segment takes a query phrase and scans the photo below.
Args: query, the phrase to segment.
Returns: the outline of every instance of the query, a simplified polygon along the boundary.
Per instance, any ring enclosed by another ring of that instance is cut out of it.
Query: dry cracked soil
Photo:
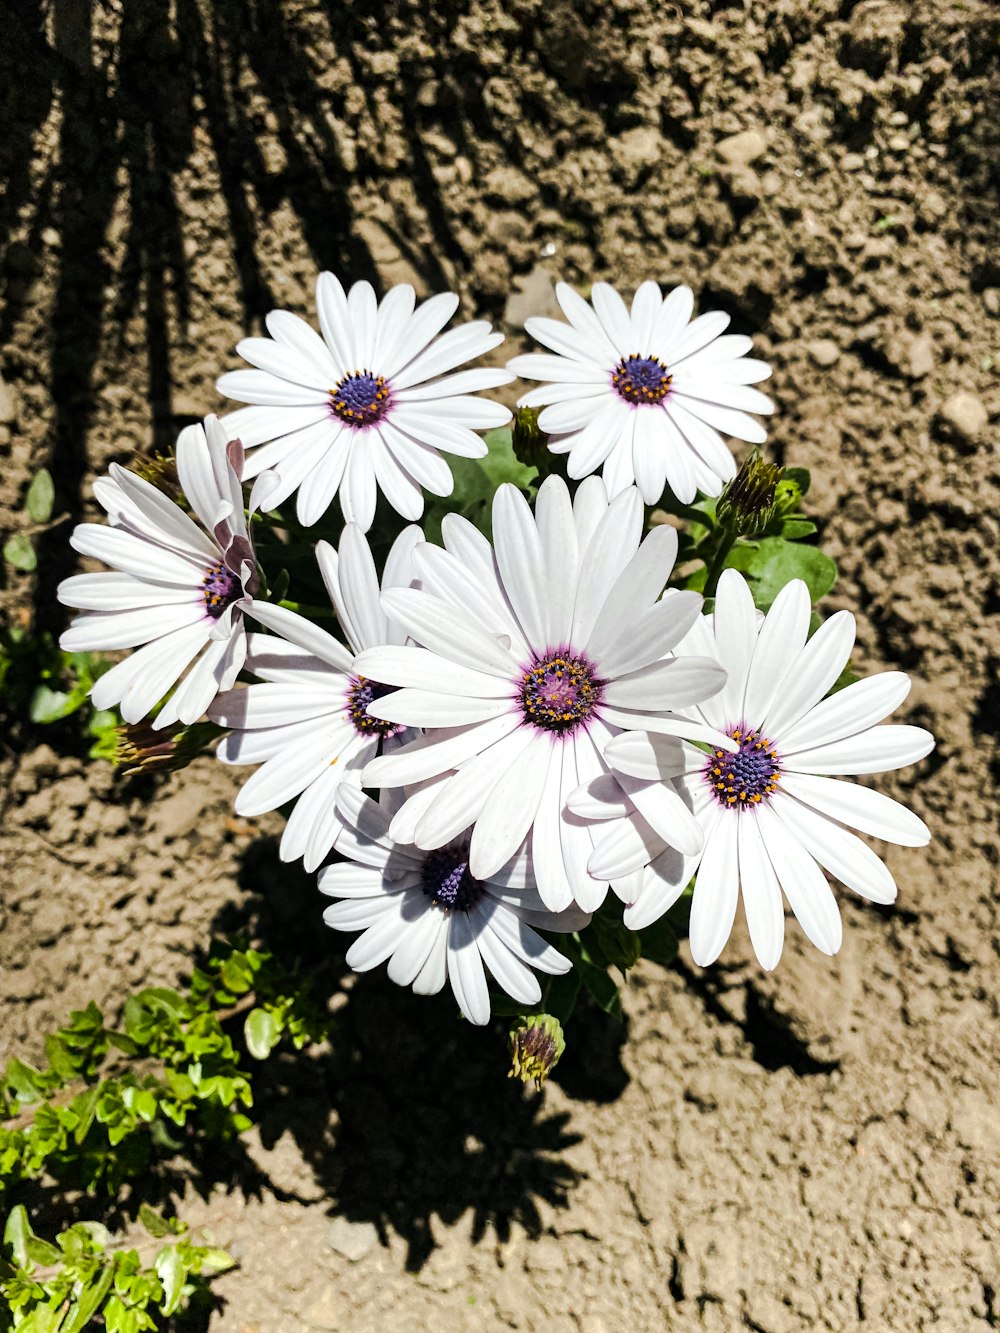
[[[178,1206],[236,1254],[241,1267],[217,1281],[210,1333],[702,1330],[970,1330],[1000,1326],[1000,957],[996,881],[998,517],[998,14],[985,0],[777,0],[644,4],[637,0],[369,0],[109,0],[99,3],[8,3],[0,54],[0,489],[5,535],[23,530],[25,487],[43,464],[56,476],[56,523],[37,536],[38,572],[3,571],[0,605],[8,622],[57,632],[64,622],[53,588],[73,567],[68,524],[95,512],[90,483],[110,461],[172,442],[181,423],[223,406],[213,386],[239,338],[276,305],[309,315],[317,270],[461,292],[464,314],[493,318],[518,346],[523,317],[550,309],[553,280],[691,283],[702,308],[724,308],[774,365],[773,457],[813,469],[809,505],[842,572],[826,607],[858,612],[860,669],[905,668],[915,681],[905,714],[938,736],[933,755],[879,785],[913,805],[935,832],[926,850],[883,849],[901,889],[891,910],[844,898],[845,946],[834,961],[813,952],[793,927],[777,972],[760,972],[739,929],[716,968],[642,966],[627,985],[625,1027],[584,1014],[555,1080],[536,1098],[505,1080],[504,1025],[472,1034],[445,1000],[419,1002],[375,976],[350,983],[340,942],[319,932],[315,886],[276,859],[276,819],[251,824],[233,817],[234,776],[204,757],[184,774],[131,786],[91,760],[74,728],[12,724],[3,746],[0,1057],[37,1054],[45,1027],[92,997],[113,1011],[130,987],[176,983],[213,932],[250,930],[290,961],[320,963],[341,1025],[331,1051],[277,1063],[245,1158],[201,1163]]]

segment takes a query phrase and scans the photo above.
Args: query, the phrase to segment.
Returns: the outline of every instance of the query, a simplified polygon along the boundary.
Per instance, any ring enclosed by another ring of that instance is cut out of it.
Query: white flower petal
[[[459,305],[459,297],[453,293],[443,293],[434,296],[417,306],[406,326],[405,332],[380,372],[391,380],[422,352],[431,341],[444,327],[453,316]]]
[[[219,377],[215,384],[218,392],[237,401],[262,406],[282,406],[297,407],[326,405],[329,401],[329,393],[321,389],[307,387],[278,378],[266,371],[250,369],[227,372]]]
[[[506,679],[513,679],[517,672],[517,666],[507,649],[468,623],[459,611],[439,598],[421,590],[398,588],[382,593],[382,605],[387,615],[398,623],[420,644],[458,664]]]
[[[705,850],[698,870],[693,893],[689,931],[692,958],[698,966],[707,967],[717,960],[731,933],[739,895],[739,875],[737,842],[739,821],[742,817],[739,812],[720,811],[712,829],[707,829]]]
[[[869,900],[884,904],[892,903],[896,897],[896,884],[884,863],[856,836],[832,821],[779,790],[771,799],[771,808],[783,825],[828,872]]]
[[[668,362],[668,369],[674,346],[678,343],[682,332],[688,325],[693,311],[694,299],[691,289],[682,285],[673,289],[664,300],[657,315],[650,337],[649,344],[650,351],[662,361]]]
[[[770,859],[791,909],[810,942],[830,957],[837,953],[842,941],[842,922],[835,897],[818,864],[766,804],[756,810],[757,823]]]
[[[624,492],[608,505],[588,545],[582,551],[571,635],[573,645],[587,644],[608,595],[638,546],[643,519],[642,502],[636,490]]]
[[[442,740],[429,741],[423,737],[392,752],[381,755],[367,764],[362,774],[365,786],[405,786],[427,780],[456,767],[503,737],[520,725],[517,715],[507,714],[498,718],[462,729]]]
[[[505,591],[529,646],[540,658],[549,646],[547,642],[546,589],[544,563],[541,542],[532,512],[523,494],[513,484],[502,484],[493,497],[493,526],[495,555]]]
[[[925,846],[930,840],[930,831],[922,820],[903,805],[874,790],[833,778],[804,774],[782,774],[779,784],[782,789],[827,817],[871,835],[902,846]]]
[[[748,673],[744,699],[744,720],[764,718],[777,695],[791,664],[805,645],[812,608],[808,588],[802,580],[796,579],[785,585],[779,592],[760,627]]]
[[[849,658],[854,645],[856,626],[855,618],[849,611],[839,611],[823,624],[790,663],[783,683],[784,687],[777,695],[758,728],[781,748],[782,737],[823,698],[840,675]]]
[[[329,634],[302,616],[278,605],[254,600],[249,605],[248,614],[257,621],[337,670],[350,675],[353,671],[353,658],[346,648]]]
[[[799,752],[781,761],[782,771],[823,774],[856,775],[897,769],[918,761],[934,748],[934,737],[927,731],[918,727],[902,725],[883,725],[830,744]]]
[[[306,356],[296,349],[267,338],[249,337],[241,340],[236,347],[237,354],[259,370],[295,385],[302,386],[328,393],[336,385],[337,377],[318,365],[312,356]]]
[[[604,698],[611,706],[655,713],[688,707],[714,695],[725,680],[723,669],[711,659],[691,657],[676,657],[659,661],[611,681],[604,688]]]
[[[367,712],[370,717],[383,719],[409,726],[430,728],[462,726],[496,717],[511,710],[511,700],[492,698],[484,699],[458,695],[452,696],[427,690],[405,688],[391,692],[369,705]]]
[[[739,874],[745,912],[752,946],[762,968],[772,971],[780,960],[784,938],[784,913],[780,886],[757,824],[756,812],[745,810],[737,814]]]
[[[504,992],[516,1000],[529,1005],[537,1004],[541,997],[541,990],[538,980],[530,969],[522,962],[502,943],[500,938],[490,927],[491,908],[499,906],[489,900],[484,900],[468,914],[476,931],[476,943],[486,967]]]
[[[547,737],[540,736],[519,755],[500,776],[482,813],[477,821],[470,843],[469,868],[475,878],[484,879],[495,873],[513,856],[528,833],[538,808],[545,782],[554,745]]]
[[[910,691],[910,678],[903,672],[885,672],[853,683],[820,702],[794,724],[781,733],[780,746],[783,755],[793,755],[817,745],[826,745],[864,731],[880,722],[904,701]]]
[[[456,911],[451,914],[448,933],[447,954],[448,975],[455,998],[462,1012],[469,1021],[477,1025],[484,1025],[490,1018],[490,1004],[488,988],[474,928],[466,912]]]

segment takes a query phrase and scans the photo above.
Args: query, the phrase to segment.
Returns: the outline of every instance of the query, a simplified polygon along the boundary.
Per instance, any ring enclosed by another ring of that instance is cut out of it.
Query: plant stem
[[[727,558],[737,538],[737,533],[734,527],[725,526],[722,531],[722,536],[709,568],[703,592],[704,598],[714,597],[719,579]]]
[[[335,613],[331,608],[318,606],[283,598],[278,605],[308,618],[320,617],[325,618],[334,618]]]

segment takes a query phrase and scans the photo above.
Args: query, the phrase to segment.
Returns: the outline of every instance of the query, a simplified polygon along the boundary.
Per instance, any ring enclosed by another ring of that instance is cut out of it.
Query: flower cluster
[[[110,526],[82,525],[72,545],[113,571],[75,575],[60,586],[60,600],[81,612],[62,639],[72,649],[135,649],[94,685],[94,700],[132,725],[158,709],[153,728],[208,720],[223,730],[218,757],[227,764],[253,766],[235,806],[245,817],[291,805],[279,853],[319,874],[327,925],[357,934],[346,961],[359,971],[387,963],[390,978],[422,995],[450,986],[463,1014],[484,1024],[492,1014],[489,978],[528,1014],[544,999],[540,979],[566,975],[580,956],[579,932],[618,900],[618,931],[644,931],[690,892],[690,940],[696,962],[717,959],[731,931],[741,897],[753,948],[765,968],[781,957],[787,902],[809,940],[832,954],[840,946],[841,921],[827,875],[881,904],[896,888],[885,865],[852,830],[911,847],[927,841],[927,827],[887,796],[843,779],[915,762],[932,748],[929,733],[913,726],[879,725],[905,699],[909,680],[891,671],[837,690],[854,642],[854,617],[842,610],[812,629],[811,588],[800,578],[785,579],[776,597],[731,557],[738,536],[759,537],[786,515],[775,499],[782,469],[753,460],[719,500],[719,540],[705,555],[671,524],[649,524],[646,505],[698,506],[709,530],[717,496],[737,476],[725,436],[759,445],[767,438],[757,418],[774,405],[754,387],[771,369],[748,356],[750,339],[725,333],[728,317],[714,311],[692,319],[694,297],[686,286],[664,296],[645,281],[628,307],[608,284],[596,283],[589,303],[563,283],[556,294],[568,322],[535,318],[526,331],[550,350],[516,357],[504,368],[463,368],[503,341],[478,321],[443,332],[459,298],[443,294],[418,305],[409,286],[395,287],[379,302],[370,285],[321,275],[316,294],[320,331],[284,310],[266,317],[268,338],[246,338],[237,349],[252,369],[229,371],[218,387],[248,406],[186,430],[177,443],[178,501],[114,464],[94,487]],[[543,382],[518,402],[547,447],[550,468],[566,454],[569,482],[547,475],[530,502],[522,488],[500,484],[479,528],[459,511],[440,519],[440,541],[415,524],[424,516],[424,492],[443,498],[453,491],[453,474],[443,455],[483,459],[491,447],[479,432],[505,426],[509,408],[481,396],[519,376]],[[270,562],[322,522],[325,534],[312,549],[329,605],[306,608],[267,591],[283,584]],[[385,523],[370,543],[379,493],[408,525]],[[693,552],[710,568],[700,583],[678,564]],[[343,524],[326,517],[338,496]],[[380,572],[372,548],[388,550]]]

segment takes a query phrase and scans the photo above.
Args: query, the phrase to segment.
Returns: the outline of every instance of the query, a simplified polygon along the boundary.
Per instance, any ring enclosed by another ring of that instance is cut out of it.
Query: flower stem
[[[723,527],[721,539],[709,567],[703,592],[705,599],[715,596],[718,580],[725,566],[725,562],[737,538],[736,528],[728,526]]]
[[[310,619],[317,617],[324,618],[334,618],[334,612],[331,608],[313,605],[288,599],[281,599],[278,605]]]

